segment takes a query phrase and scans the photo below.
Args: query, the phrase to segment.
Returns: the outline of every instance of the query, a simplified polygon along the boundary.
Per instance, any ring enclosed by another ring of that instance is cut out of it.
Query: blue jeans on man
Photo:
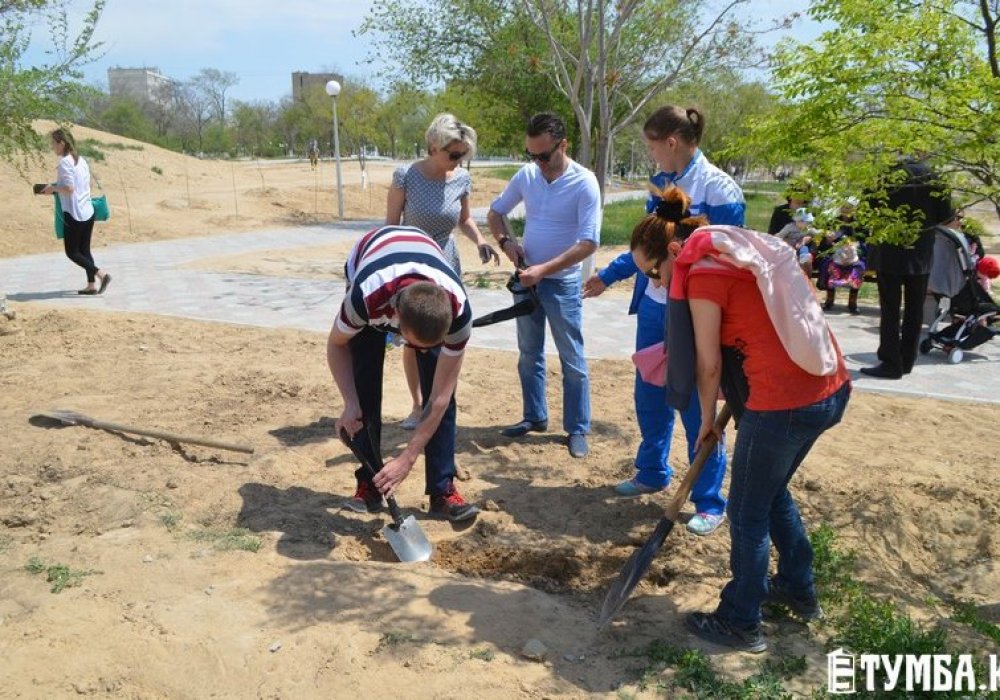
[[[851,387],[848,383],[828,398],[798,409],[775,411],[746,411],[741,419],[732,460],[728,510],[731,538],[730,564],[733,577],[722,590],[716,615],[736,629],[754,629],[761,621],[761,606],[768,593],[768,573],[771,541],[778,552],[776,584],[783,590],[798,598],[814,597],[813,552],[796,505],[788,489],[788,483],[820,435],[841,421],[850,396]]]
[[[546,401],[545,344],[545,325],[547,320],[560,359],[563,378],[563,428],[570,435],[589,434],[591,425],[589,379],[582,332],[582,309],[581,282],[577,274],[564,278],[544,278],[536,287],[539,304],[531,314],[516,318],[519,356],[518,368],[523,398],[523,418],[533,423],[548,421],[548,410]]]
[[[673,474],[668,459],[675,419],[675,410],[666,403],[665,388],[644,382],[636,371],[635,384],[635,403],[638,422],[642,439],[635,458],[637,473],[636,479],[642,485],[657,489],[667,487]],[[726,468],[725,446],[720,444],[706,462],[701,473],[692,490],[691,499],[698,513],[717,515],[724,512],[727,503],[720,493]],[[666,316],[666,306],[644,295],[639,302],[637,312],[636,351],[663,341]],[[693,395],[689,406],[680,415],[687,437],[689,461],[693,461],[695,454],[694,446],[701,424],[700,404],[697,395]]]

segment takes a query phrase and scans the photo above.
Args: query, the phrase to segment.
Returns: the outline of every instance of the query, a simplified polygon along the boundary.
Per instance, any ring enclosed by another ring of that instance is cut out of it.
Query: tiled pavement
[[[369,222],[269,230],[247,233],[105,247],[94,251],[99,264],[113,274],[114,281],[106,296],[84,298],[74,293],[81,281],[81,272],[60,254],[55,253],[0,260],[0,287],[10,301],[32,301],[51,306],[125,312],[131,311],[270,328],[293,328],[325,332],[341,299],[344,285],[342,281],[220,273],[190,268],[188,264],[201,259],[321,245],[352,238],[373,225]],[[882,381],[858,377],[857,388],[872,391],[1000,403],[1000,341],[970,351],[961,365],[948,365],[940,350],[920,359],[914,373],[899,381]],[[627,297],[612,296],[586,301],[584,322],[587,356],[594,358],[627,358],[633,350],[634,318],[626,315]],[[852,369],[874,363],[878,317],[873,312],[857,317],[837,312],[828,317]],[[475,330],[472,346],[515,351],[514,324],[504,323]],[[505,291],[472,289],[468,290],[476,316],[508,305],[511,299]],[[341,267],[343,260],[330,260],[331,270]]]

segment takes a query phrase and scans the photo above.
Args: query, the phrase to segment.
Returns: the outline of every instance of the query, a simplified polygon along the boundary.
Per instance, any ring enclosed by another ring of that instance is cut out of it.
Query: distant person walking
[[[387,200],[386,224],[418,227],[431,236],[442,249],[445,259],[461,278],[461,261],[453,231],[457,226],[477,247],[481,262],[500,261],[498,253],[486,242],[471,213],[469,198],[472,188],[471,176],[467,170],[459,166],[462,161],[470,161],[475,153],[477,138],[475,130],[450,114],[439,114],[433,120],[426,132],[427,156],[416,163],[398,168],[394,173]],[[403,352],[404,371],[413,403],[411,413],[401,424],[404,429],[411,430],[416,428],[422,413],[422,401],[415,350],[407,346]]]
[[[77,293],[83,295],[103,294],[111,281],[111,275],[98,268],[91,253],[91,242],[95,216],[94,208],[91,202],[90,170],[86,160],[78,154],[74,139],[68,130],[57,129],[50,133],[51,149],[59,157],[56,184],[46,186],[41,193],[58,195],[63,217],[64,245],[66,256],[86,271],[88,285]]]

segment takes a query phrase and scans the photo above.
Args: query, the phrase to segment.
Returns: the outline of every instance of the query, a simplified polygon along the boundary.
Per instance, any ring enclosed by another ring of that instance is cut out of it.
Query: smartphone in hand
[[[37,194],[42,194],[43,190],[47,187],[47,184],[44,183],[40,184],[33,184],[33,190],[34,194],[39,195]]]

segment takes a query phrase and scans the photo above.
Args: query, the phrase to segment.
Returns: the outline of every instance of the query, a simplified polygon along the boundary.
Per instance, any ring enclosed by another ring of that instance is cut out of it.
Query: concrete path
[[[207,258],[325,245],[352,239],[373,225],[370,221],[318,227],[287,228],[246,233],[106,247],[94,251],[99,264],[113,274],[113,282],[106,296],[82,297],[74,293],[82,284],[82,273],[59,252],[0,260],[0,288],[10,301],[29,301],[62,308],[83,308],[119,312],[138,312],[270,328],[290,328],[326,332],[343,296],[343,281],[221,273],[189,268],[190,263]],[[1000,403],[1000,342],[991,342],[967,354],[962,365],[949,366],[940,350],[920,358],[914,373],[897,382],[858,377],[858,389],[960,400]],[[628,358],[634,349],[634,318],[626,315],[628,298],[618,295],[586,301],[584,328],[587,355],[592,358]],[[852,369],[875,363],[878,318],[874,311],[858,317],[836,312],[828,317]],[[516,341],[513,322],[475,330],[471,344],[475,347],[516,351]],[[472,289],[468,290],[476,316],[511,304],[506,291]],[[330,260],[331,272],[341,268],[344,260]]]

